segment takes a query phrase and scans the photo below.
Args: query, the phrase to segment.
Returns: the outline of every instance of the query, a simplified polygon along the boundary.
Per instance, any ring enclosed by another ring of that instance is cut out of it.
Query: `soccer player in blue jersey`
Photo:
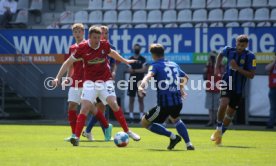
[[[215,74],[219,74],[219,65],[222,61],[225,56],[228,60],[225,73],[222,79],[227,83],[227,87],[221,87],[221,93],[220,104],[217,115],[217,126],[215,132],[212,134],[211,139],[213,141],[218,145],[220,145],[222,141],[222,135],[224,134],[232,120],[235,114],[236,110],[238,110],[244,88],[245,88],[245,84],[248,78],[252,80],[255,74],[256,62],[255,55],[250,51],[246,49],[248,46],[248,37],[245,35],[241,35],[236,38],[236,47],[228,47],[226,46],[218,56],[217,61],[215,67]]]
[[[165,136],[170,138],[170,143],[167,149],[172,150],[175,146],[175,145],[181,141],[181,136],[185,141],[187,150],[194,150],[194,147],[191,142],[188,133],[187,129],[185,125],[179,117],[180,112],[182,108],[182,97],[185,97],[184,86],[188,80],[188,76],[180,68],[175,62],[164,60],[164,47],[160,44],[152,44],[150,47],[150,51],[152,55],[154,62],[150,66],[147,74],[143,79],[140,86],[138,88],[138,93],[142,98],[145,94],[145,87],[148,81],[153,77],[157,86],[157,106],[154,107],[142,117],[141,125],[154,133]],[[175,126],[179,135],[176,135],[170,131],[165,128],[162,124],[168,117],[171,119]]]
[[[91,131],[92,131],[92,129],[98,121],[96,117],[95,116],[91,116],[90,120],[88,122],[86,129],[82,132],[82,136],[87,138],[89,141],[93,141],[94,139],[94,137]],[[109,110],[110,110],[109,106],[106,107],[105,105],[108,103],[104,102],[104,103],[98,98],[97,97],[96,105],[97,109],[104,112],[105,117],[109,122]],[[113,58],[109,57],[109,62],[110,68],[112,75],[113,79],[115,79],[117,67],[116,62]],[[106,26],[101,26],[102,33],[101,36],[101,40],[105,40],[108,41],[109,39],[109,28]],[[112,45],[110,44],[111,49],[116,50],[116,48]],[[101,124],[101,127],[104,134],[104,128]],[[113,140],[112,136],[111,139],[112,140]]]

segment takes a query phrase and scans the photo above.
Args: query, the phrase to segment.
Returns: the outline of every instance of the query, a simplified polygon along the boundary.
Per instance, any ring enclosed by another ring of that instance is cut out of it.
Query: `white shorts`
[[[97,83],[90,81],[85,81],[83,85],[83,89],[81,97],[82,100],[87,100],[91,102],[92,103],[96,103],[96,99],[98,96],[104,105],[107,105],[107,100],[106,102],[107,97],[111,96],[115,96],[116,98],[114,83],[111,79],[110,81],[102,82],[95,82]]]
[[[81,98],[81,96],[83,88],[80,88],[70,87],[68,94],[68,102],[74,102],[80,104]]]

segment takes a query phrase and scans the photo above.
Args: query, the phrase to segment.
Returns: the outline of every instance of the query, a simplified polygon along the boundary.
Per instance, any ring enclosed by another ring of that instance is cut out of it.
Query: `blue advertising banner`
[[[164,45],[168,58],[179,63],[193,63],[193,53],[207,53],[212,50],[219,51],[225,46],[235,46],[235,38],[240,34],[246,34],[250,37],[249,49],[255,53],[269,53],[276,52],[275,46],[276,34],[276,28],[166,28],[164,29],[118,29],[110,30],[110,43],[112,43],[122,55],[129,56],[132,52],[132,45],[139,43],[142,47],[141,53],[148,57],[150,59],[148,52],[149,46],[152,43],[159,43]],[[63,54],[67,53],[70,45],[74,43],[74,40],[71,34],[71,30],[57,29],[53,30],[0,30],[0,54]],[[86,39],[87,37],[87,31],[86,33]]]

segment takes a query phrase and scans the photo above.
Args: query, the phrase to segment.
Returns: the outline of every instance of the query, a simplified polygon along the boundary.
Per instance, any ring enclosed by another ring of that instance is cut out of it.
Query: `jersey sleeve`
[[[78,46],[75,47],[71,49],[70,50],[70,57],[74,59],[75,60],[81,59],[82,57],[81,48]]]
[[[228,58],[229,54],[228,56],[229,52],[228,54],[230,47],[227,46],[226,45],[220,53],[222,56]]]
[[[180,67],[179,65],[178,67],[179,77],[185,77],[186,75],[186,74]]]
[[[148,69],[148,72],[152,72],[155,76],[156,75],[158,70],[157,69],[157,65],[153,64],[151,64]]]
[[[254,54],[248,54],[249,58],[248,56],[247,69],[250,70],[256,70],[256,64],[257,66],[256,61],[256,59]]]

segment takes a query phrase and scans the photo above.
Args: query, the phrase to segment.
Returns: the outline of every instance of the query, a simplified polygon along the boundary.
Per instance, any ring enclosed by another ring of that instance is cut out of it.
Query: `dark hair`
[[[151,44],[150,48],[150,52],[158,57],[163,57],[164,55],[164,49],[163,45],[159,44]]]
[[[102,33],[101,28],[102,27],[96,26],[91,26],[89,29],[89,35],[93,34],[91,33],[101,34]]]
[[[239,35],[236,40],[237,41],[243,43],[243,42],[248,43],[249,39],[248,40],[248,36],[243,34],[244,35]]]

